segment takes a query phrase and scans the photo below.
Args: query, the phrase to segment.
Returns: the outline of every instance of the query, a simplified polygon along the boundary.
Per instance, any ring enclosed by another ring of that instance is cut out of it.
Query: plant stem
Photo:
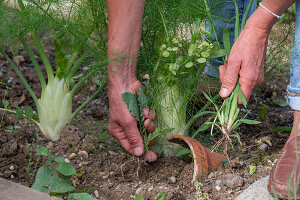
[[[79,59],[74,65],[68,73],[66,80],[67,85],[68,84],[76,71],[80,68],[81,64],[89,57],[89,53],[88,52],[86,53],[80,58]]]
[[[72,96],[73,96],[76,90],[89,78],[96,72],[94,71],[90,71],[89,73],[82,78],[80,80],[72,89],[70,93],[71,95]]]
[[[87,99],[84,103],[77,108],[72,115],[68,123],[71,124],[72,122],[72,121],[78,113],[79,112],[89,103],[102,91],[103,91],[104,87],[106,87],[108,82],[107,83],[107,79],[97,90],[98,91],[95,91],[93,95]]]
[[[20,34],[19,39],[23,45],[25,49],[29,55],[32,62],[38,75],[42,88],[42,90],[44,90],[46,86],[46,83],[44,77],[42,73],[39,65],[36,59],[34,54],[30,48],[28,44]]]
[[[40,123],[37,121],[31,118],[29,118],[24,114],[21,115],[26,118],[31,120],[32,121],[37,125],[40,127]],[[0,111],[8,112],[16,114],[16,111],[8,109],[0,108]]]
[[[39,53],[46,69],[47,74],[48,78],[48,82],[52,82],[54,79],[54,73],[52,69],[52,67],[49,60],[44,51],[44,49],[37,35],[35,34],[37,33],[33,33],[31,34],[35,45],[36,46]]]
[[[21,80],[32,97],[37,107],[39,106],[39,103],[37,98],[33,91],[25,79],[22,74],[17,67],[10,58],[0,46],[0,51],[9,62],[14,70]]]

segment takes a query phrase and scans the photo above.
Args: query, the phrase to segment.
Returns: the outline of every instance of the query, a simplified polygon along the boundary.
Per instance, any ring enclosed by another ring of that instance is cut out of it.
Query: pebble
[[[88,158],[88,154],[87,151],[83,150],[84,151],[80,151],[79,150],[78,155],[86,159]]]
[[[139,187],[135,192],[135,194],[139,194],[142,190],[142,187]]]
[[[49,147],[53,147],[53,143],[51,142],[50,142],[46,145]]]
[[[176,178],[174,176],[170,176],[172,177],[169,177],[170,182],[174,184],[175,182],[176,184]]]
[[[111,150],[109,150],[109,152],[111,155],[115,155],[115,156],[119,154]]]
[[[96,198],[99,198],[99,194],[98,190],[95,190],[94,193]]]
[[[66,158],[63,160],[67,163],[70,163],[70,160],[67,158]]]
[[[11,175],[10,178],[13,179],[14,179],[14,175]]]
[[[212,171],[208,176],[207,178],[210,179],[214,177],[214,173]]]
[[[115,185],[113,184],[115,183],[112,182],[108,183],[107,187],[108,186],[110,188],[111,188]]]
[[[221,186],[222,184],[222,180],[218,180],[220,179],[216,180],[216,185]]]
[[[76,156],[76,154],[75,153],[71,153],[69,157],[70,160],[74,159]]]
[[[221,187],[217,185],[216,187],[215,187],[217,191],[220,191],[221,189]]]
[[[268,146],[268,145],[264,143],[260,145],[259,149],[263,151],[265,151]]]
[[[233,189],[239,187],[243,185],[244,181],[242,177],[236,174],[227,174],[224,178],[223,182],[224,184],[225,185],[230,188]]]
[[[12,171],[15,169],[13,165],[8,168]]]

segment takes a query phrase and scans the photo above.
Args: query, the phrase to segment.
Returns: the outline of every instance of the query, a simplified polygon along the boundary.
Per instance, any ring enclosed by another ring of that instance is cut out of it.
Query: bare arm
[[[239,37],[234,44],[230,53],[227,65],[226,63],[219,68],[222,85],[220,92],[221,97],[225,98],[230,95],[230,94],[234,88],[239,76],[239,82],[244,95],[247,100],[249,100],[252,91],[256,84],[261,83],[264,78],[264,64],[267,46],[268,37],[273,25],[276,21],[278,19],[263,8],[259,6],[247,22],[244,29]],[[275,14],[280,15],[290,7],[296,0],[265,0],[261,3]]]
[[[140,156],[144,154],[144,146],[142,138],[137,127],[137,122],[128,110],[127,106],[122,98],[122,93],[126,92],[137,93],[141,86],[140,82],[137,80],[136,73],[137,58],[141,37],[142,19],[144,11],[145,0],[107,0],[109,21],[108,32],[108,50],[107,54],[108,60],[108,70],[107,68],[109,84],[108,86],[109,94],[109,132],[116,138],[126,151],[136,156]],[[148,126],[147,131],[152,133],[155,129],[155,126],[152,120],[154,115],[148,115],[145,111],[146,121]],[[147,161],[153,161],[158,157],[153,152],[147,151],[144,156]]]

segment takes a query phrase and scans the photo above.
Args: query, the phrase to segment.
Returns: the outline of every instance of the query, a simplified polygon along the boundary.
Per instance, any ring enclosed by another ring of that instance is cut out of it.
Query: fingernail
[[[220,94],[221,97],[224,97],[228,96],[228,91],[229,93],[228,89],[224,88],[222,88],[219,94]]]
[[[143,153],[143,149],[141,147],[137,147],[133,149],[133,152],[135,156],[141,156]]]

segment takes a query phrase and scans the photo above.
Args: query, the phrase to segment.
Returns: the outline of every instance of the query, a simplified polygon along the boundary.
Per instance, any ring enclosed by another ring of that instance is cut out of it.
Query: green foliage
[[[128,92],[124,92],[123,94],[122,92],[122,97],[124,101],[128,107],[128,109],[133,116],[134,116],[137,121],[140,121],[140,111],[137,99],[135,95],[135,94]]]
[[[202,183],[198,182],[195,183],[196,193],[196,200],[208,200],[209,198],[208,194],[207,193],[203,193],[201,190],[201,188],[203,185]]]
[[[288,132],[289,134],[292,130],[292,127],[286,126],[281,126],[277,127],[270,131],[273,133],[284,132]]]
[[[53,153],[47,148],[42,146],[40,146],[35,149],[36,155],[48,157],[45,165],[38,169],[37,174],[35,178],[35,182],[33,183],[32,188],[48,194],[58,196],[58,195],[67,194],[75,190],[71,182],[71,176],[82,176],[76,173],[76,169],[69,163],[65,162],[64,157],[55,157]],[[95,199],[86,193],[71,193],[68,199]]]
[[[176,156],[179,157],[190,155],[192,154],[190,153],[192,153],[190,149],[184,148],[182,149],[176,153]]]
[[[155,200],[166,200],[166,192],[162,192],[160,193],[156,196]],[[146,199],[142,196],[138,194],[135,194],[135,199],[138,200],[143,200]]]
[[[259,116],[259,118],[261,121],[265,121],[268,115],[269,107],[267,105],[263,105],[263,106],[259,108],[258,112]]]
[[[68,196],[68,200],[97,200],[97,199],[86,193],[73,193]]]

